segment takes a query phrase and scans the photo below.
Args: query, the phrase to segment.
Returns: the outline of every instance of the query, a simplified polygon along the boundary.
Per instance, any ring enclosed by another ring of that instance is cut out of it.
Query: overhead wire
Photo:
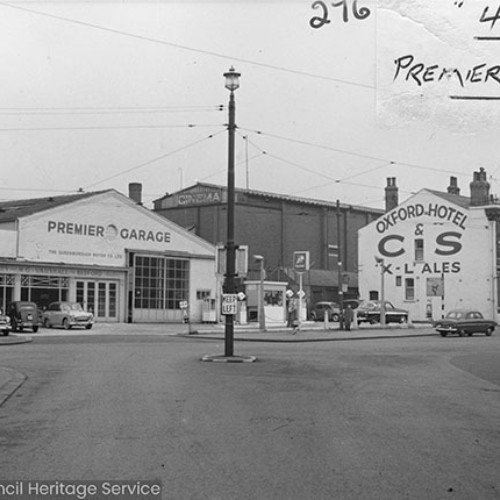
[[[94,125],[90,126],[60,127],[22,127],[0,128],[0,132],[14,132],[37,131],[46,131],[89,130],[108,130],[131,129],[157,129],[180,128],[193,128],[210,127],[225,126],[222,124],[205,124],[201,125],[193,124],[184,124],[182,125],[128,125],[106,126],[100,126]]]
[[[220,131],[198,140],[158,156],[147,161],[121,171],[106,178],[90,184],[82,189],[87,189],[103,183],[120,176],[135,170],[139,169],[163,159],[164,159],[177,153],[195,146],[207,140],[209,140],[225,131],[223,130]]]
[[[221,111],[225,109],[223,105],[215,106],[182,106],[160,107],[49,107],[43,108],[13,107],[6,107],[0,108],[0,115],[15,116],[25,115],[32,116],[42,116],[61,115],[65,116],[78,115],[90,115],[137,114],[154,114],[196,112],[206,112]]]
[[[255,148],[259,149],[264,154],[274,159],[291,165],[301,170],[330,180],[331,182],[326,184],[326,186],[336,183],[340,183],[353,186],[381,190],[386,189],[379,186],[350,182],[348,180],[356,177],[395,163],[391,161],[386,161],[383,163],[374,167],[359,173],[339,179],[326,174],[315,171],[305,166],[277,155],[272,154],[256,145],[252,140],[247,141]],[[298,194],[312,190],[321,187],[325,187],[324,182],[322,185],[295,192],[289,194]],[[412,194],[408,192],[407,194]],[[239,132],[237,132],[240,136]]]
[[[290,142],[336,152],[338,152],[362,158],[388,162],[394,161],[379,156],[369,155],[364,153],[360,153],[323,144],[315,143],[310,142],[294,138],[287,137],[267,132],[260,130],[248,129],[241,127],[238,129],[248,132],[263,136],[265,136]],[[425,170],[436,172],[449,173],[451,174],[465,176],[462,172],[443,169],[433,167],[429,167],[417,164],[399,161],[394,162],[394,164]]]
[[[4,2],[0,2],[0,6],[8,7],[33,14],[99,30],[128,37],[192,52],[228,60],[232,62],[239,62],[277,71],[285,72],[318,79],[325,80],[347,85],[374,90],[375,86],[347,80],[284,67],[239,57],[231,56],[213,51],[191,47],[177,43],[137,34],[88,22],[36,10]]]

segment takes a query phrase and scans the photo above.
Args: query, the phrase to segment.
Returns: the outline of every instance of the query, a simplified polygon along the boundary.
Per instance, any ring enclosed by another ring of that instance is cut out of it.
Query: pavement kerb
[[[27,343],[32,342],[32,336],[11,334],[7,336],[0,336],[0,346],[3,345],[13,345]]]
[[[289,328],[279,327],[269,328],[264,331],[246,326],[236,326],[234,330],[234,340],[248,342],[318,342],[380,339],[407,338],[438,335],[433,331],[429,332],[430,325],[426,324],[419,327],[411,326],[403,328],[395,327],[384,327],[378,326],[347,331],[336,328],[324,329],[305,324],[302,330],[294,332]],[[213,340],[222,340],[225,336],[224,327],[220,325],[211,329],[205,328],[193,330],[189,333],[178,333],[180,337]]]
[[[15,370],[8,368],[0,367],[0,406],[24,383],[27,378],[24,374]]]
[[[376,335],[360,337],[342,337],[320,338],[316,337],[308,338],[295,337],[291,338],[286,337],[282,338],[271,337],[267,338],[261,337],[257,338],[241,337],[234,336],[234,342],[286,342],[290,343],[311,342],[335,342],[359,340],[366,340],[399,339],[406,338],[429,337],[433,337],[438,334],[432,333],[425,333],[427,334],[413,335]],[[190,338],[195,338],[199,340],[224,340],[224,336],[187,334],[182,333],[177,336],[181,337]]]

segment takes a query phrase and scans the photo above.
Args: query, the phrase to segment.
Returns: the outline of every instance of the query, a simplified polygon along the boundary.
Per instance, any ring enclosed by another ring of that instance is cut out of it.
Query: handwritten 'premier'
[[[394,60],[395,70],[393,81],[400,79],[413,82],[420,86],[433,82],[439,82],[445,78],[448,80],[456,79],[463,88],[468,84],[485,84],[491,81],[500,84],[500,65],[487,65],[486,63],[467,68],[463,68],[445,67],[437,64],[427,65],[420,62],[415,62],[414,55],[406,55]]]

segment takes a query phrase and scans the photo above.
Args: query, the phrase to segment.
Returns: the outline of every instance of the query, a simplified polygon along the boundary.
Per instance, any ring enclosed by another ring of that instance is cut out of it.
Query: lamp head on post
[[[238,89],[239,87],[239,78],[241,74],[236,72],[233,66],[231,66],[230,70],[222,75],[224,76],[226,80],[225,85],[226,88],[232,92]]]

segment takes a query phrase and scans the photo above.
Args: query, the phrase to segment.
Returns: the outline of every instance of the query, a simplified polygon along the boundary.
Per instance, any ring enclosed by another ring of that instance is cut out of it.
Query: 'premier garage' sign
[[[158,231],[130,228],[125,227],[120,229],[111,223],[105,227],[101,225],[68,222],[49,220],[47,223],[47,233],[53,233],[93,237],[104,238],[112,240],[119,236],[121,239],[128,240],[149,241],[163,243],[170,243],[170,232]]]

